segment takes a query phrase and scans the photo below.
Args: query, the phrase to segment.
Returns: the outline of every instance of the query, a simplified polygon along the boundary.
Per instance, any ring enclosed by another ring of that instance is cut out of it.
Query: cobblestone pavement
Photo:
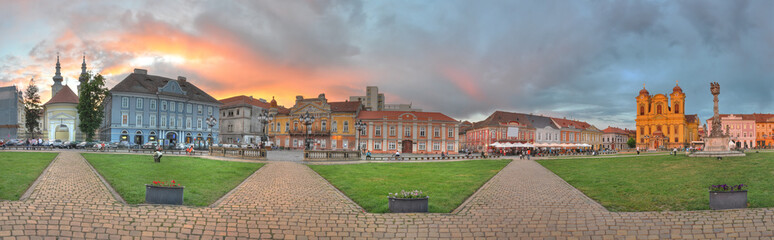
[[[770,209],[754,209],[719,211],[620,213],[609,212],[534,161],[515,160],[505,168],[454,212],[449,214],[374,214],[365,212],[306,166],[292,162],[271,162],[252,175],[240,186],[211,207],[163,206],[143,205],[131,206],[118,203],[80,155],[74,152],[63,152],[53,162],[51,167],[42,176],[29,198],[21,201],[0,201],[0,237],[12,239],[43,238],[47,237],[120,239],[143,238],[226,239],[251,238],[312,239],[381,238],[490,238],[553,239],[654,239],[677,238],[706,239],[729,238],[771,238],[774,227],[774,212]]]

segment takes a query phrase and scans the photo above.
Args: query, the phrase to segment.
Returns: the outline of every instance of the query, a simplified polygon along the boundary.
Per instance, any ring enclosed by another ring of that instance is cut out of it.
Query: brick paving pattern
[[[305,165],[289,162],[271,162],[252,175],[241,185],[212,207],[162,206],[149,205],[129,206],[117,202],[79,154],[63,152],[54,161],[48,171],[44,172],[28,200],[0,202],[0,237],[11,239],[60,238],[139,239],[166,238],[182,239],[237,239],[260,238],[295,239],[426,238],[616,239],[715,239],[730,238],[771,239],[774,228],[774,212],[770,209],[746,209],[742,210],[624,213],[609,212],[552,173],[533,161],[514,160],[480,190],[452,214],[367,214]]]

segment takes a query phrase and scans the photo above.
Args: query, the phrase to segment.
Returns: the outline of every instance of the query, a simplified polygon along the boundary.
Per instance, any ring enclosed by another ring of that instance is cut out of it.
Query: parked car
[[[152,142],[148,142],[142,145],[142,148],[145,149],[155,149],[158,145],[159,144],[155,141],[150,141]]]
[[[63,148],[64,144],[64,142],[62,142],[62,140],[57,139],[52,142],[51,143],[51,147],[56,148]]]

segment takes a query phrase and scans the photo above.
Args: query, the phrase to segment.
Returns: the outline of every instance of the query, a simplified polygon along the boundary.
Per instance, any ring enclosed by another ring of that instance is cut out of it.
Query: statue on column
[[[711,93],[713,94],[714,98],[714,113],[712,123],[712,130],[710,134],[711,137],[721,137],[726,135],[723,132],[718,106],[719,84],[716,82],[712,82],[711,84],[710,82],[711,88]]]

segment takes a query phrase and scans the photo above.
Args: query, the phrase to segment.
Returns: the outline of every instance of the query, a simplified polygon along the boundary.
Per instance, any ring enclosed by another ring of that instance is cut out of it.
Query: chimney
[[[147,75],[147,71],[148,70],[144,69],[135,68],[134,71],[135,74],[140,74]]]
[[[186,77],[182,76],[178,76],[177,80],[180,82],[185,83],[186,81]]]

